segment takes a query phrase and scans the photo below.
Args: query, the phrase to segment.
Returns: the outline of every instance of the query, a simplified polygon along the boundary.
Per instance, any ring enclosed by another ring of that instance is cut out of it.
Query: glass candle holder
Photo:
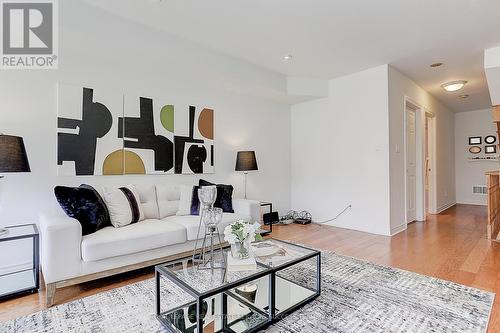
[[[198,189],[198,198],[204,209],[211,208],[212,208],[215,201],[216,200],[217,190],[215,186],[203,186]]]
[[[205,225],[208,229],[212,229],[210,228],[216,229],[222,220],[223,212],[221,208],[211,208],[203,211],[202,219]]]

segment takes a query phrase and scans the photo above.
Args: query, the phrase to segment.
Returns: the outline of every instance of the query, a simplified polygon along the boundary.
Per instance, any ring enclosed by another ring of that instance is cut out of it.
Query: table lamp
[[[253,171],[258,169],[255,153],[254,151],[238,151],[237,153],[237,157],[236,162],[235,171],[243,171],[245,176],[245,195],[244,197],[246,200],[247,196],[247,177],[248,171]]]
[[[27,156],[23,140],[21,137],[0,134],[0,181],[5,177],[1,174],[8,173],[31,172],[30,167]],[[0,235],[6,233],[7,229],[0,227]],[[1,202],[1,186],[0,188],[0,204]]]

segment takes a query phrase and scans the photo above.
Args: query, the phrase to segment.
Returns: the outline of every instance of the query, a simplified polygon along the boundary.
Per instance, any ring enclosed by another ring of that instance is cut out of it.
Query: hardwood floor
[[[438,215],[430,215],[426,223],[415,222],[409,225],[407,230],[392,237],[381,236],[315,224],[304,226],[300,225],[276,226],[273,231],[273,237],[298,242],[319,248],[371,261],[380,264],[399,268],[444,279],[494,292],[500,292],[500,243],[488,241],[486,234],[486,208],[481,206],[457,205]],[[57,290],[56,297],[57,304],[66,302],[153,277],[153,269],[149,268]],[[44,290],[39,293],[5,301],[0,303],[0,322],[35,312],[43,309]],[[500,332],[500,301],[496,298],[490,321],[489,332]]]

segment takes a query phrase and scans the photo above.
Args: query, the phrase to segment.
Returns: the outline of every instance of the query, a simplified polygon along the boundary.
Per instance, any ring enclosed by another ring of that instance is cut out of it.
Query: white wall
[[[491,100],[493,105],[500,105],[500,47],[493,47],[495,48],[486,49],[484,52],[484,62],[485,74],[487,81]]]
[[[472,155],[469,151],[468,137],[473,136],[481,136],[496,135],[496,130],[492,118],[492,114],[490,109],[456,113],[454,117],[455,125],[455,157],[456,179],[456,199],[457,203],[483,205],[487,205],[487,196],[472,194],[472,186],[477,185],[486,185],[486,180],[485,171],[498,170],[498,162],[486,161],[476,161],[472,162],[468,161],[468,157],[479,156],[488,156],[484,154],[484,143],[481,145],[483,152],[477,155]]]
[[[308,210],[316,221],[331,219],[351,203],[353,207],[330,225],[389,235],[389,214],[388,89],[387,64],[378,67],[329,81],[329,96],[318,100],[306,102],[292,106],[292,137],[291,141],[292,157],[292,209],[297,210]]]
[[[418,104],[435,115],[436,137],[436,177],[437,181],[436,188],[437,210],[439,211],[451,206],[456,203],[455,196],[455,177],[454,113],[407,77],[389,65],[389,107],[390,149],[390,182],[391,234],[406,228],[405,213],[405,156],[404,152],[405,136],[404,126],[405,120],[405,95]]]
[[[56,82],[90,85],[97,88],[113,89],[120,93],[139,93],[170,98],[176,103],[211,106],[215,109],[216,173],[202,178],[234,184],[237,198],[243,196],[243,175],[234,172],[236,150],[255,149],[260,170],[248,176],[248,197],[272,201],[281,212],[290,209],[290,121],[289,106],[285,103],[286,81],[285,77],[232,58],[226,57],[173,37],[124,20],[78,1],[60,1],[60,65],[58,70],[46,71],[2,71],[0,75],[0,132],[24,136],[32,170],[31,174],[14,174],[6,176],[0,221],[1,225],[35,222],[40,211],[57,205],[53,193],[53,187],[58,184],[76,185],[87,182],[93,185],[139,183],[193,183],[200,177],[183,175],[147,176],[59,177],[56,173],[56,115]]]

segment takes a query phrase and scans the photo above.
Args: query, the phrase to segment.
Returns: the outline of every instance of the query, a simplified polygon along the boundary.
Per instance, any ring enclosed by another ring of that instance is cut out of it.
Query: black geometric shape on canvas
[[[94,175],[95,159],[97,139],[103,137],[108,133],[112,126],[113,120],[112,114],[104,104],[93,101],[93,89],[83,87],[82,119],[75,119],[58,117],[58,128],[63,129],[79,129],[78,134],[62,133],[58,133],[58,165],[62,165],[64,161],[75,161],[75,171],[77,176],[88,175]]]
[[[167,171],[173,168],[173,158],[174,150],[172,141],[161,135],[156,135],[154,128],[153,103],[152,99],[148,98],[140,97],[140,118],[130,117],[119,117],[119,128],[118,137],[121,138],[125,137],[124,144],[125,148],[146,149],[154,150],[154,169],[157,171]],[[127,140],[129,139],[137,139],[135,140]]]
[[[199,139],[194,139],[194,126],[195,112],[196,108],[193,106],[189,106],[189,136],[174,136],[174,145],[175,149],[174,160],[174,172],[177,174],[181,174],[183,170],[183,161],[184,157],[185,147],[187,143],[198,144],[203,144],[205,140]],[[195,169],[200,170],[196,166],[196,156],[192,154],[192,162],[195,166]],[[188,164],[192,170],[193,169],[189,163],[189,156],[188,158]],[[193,170],[194,173],[203,173],[201,172],[197,172]]]
[[[214,164],[214,145],[211,145],[210,148],[210,164],[213,168]]]
[[[187,162],[190,168],[193,172],[194,173],[203,173],[203,163],[206,161],[207,157],[207,152],[205,147],[203,146],[201,146],[193,145],[189,147],[187,154]]]

